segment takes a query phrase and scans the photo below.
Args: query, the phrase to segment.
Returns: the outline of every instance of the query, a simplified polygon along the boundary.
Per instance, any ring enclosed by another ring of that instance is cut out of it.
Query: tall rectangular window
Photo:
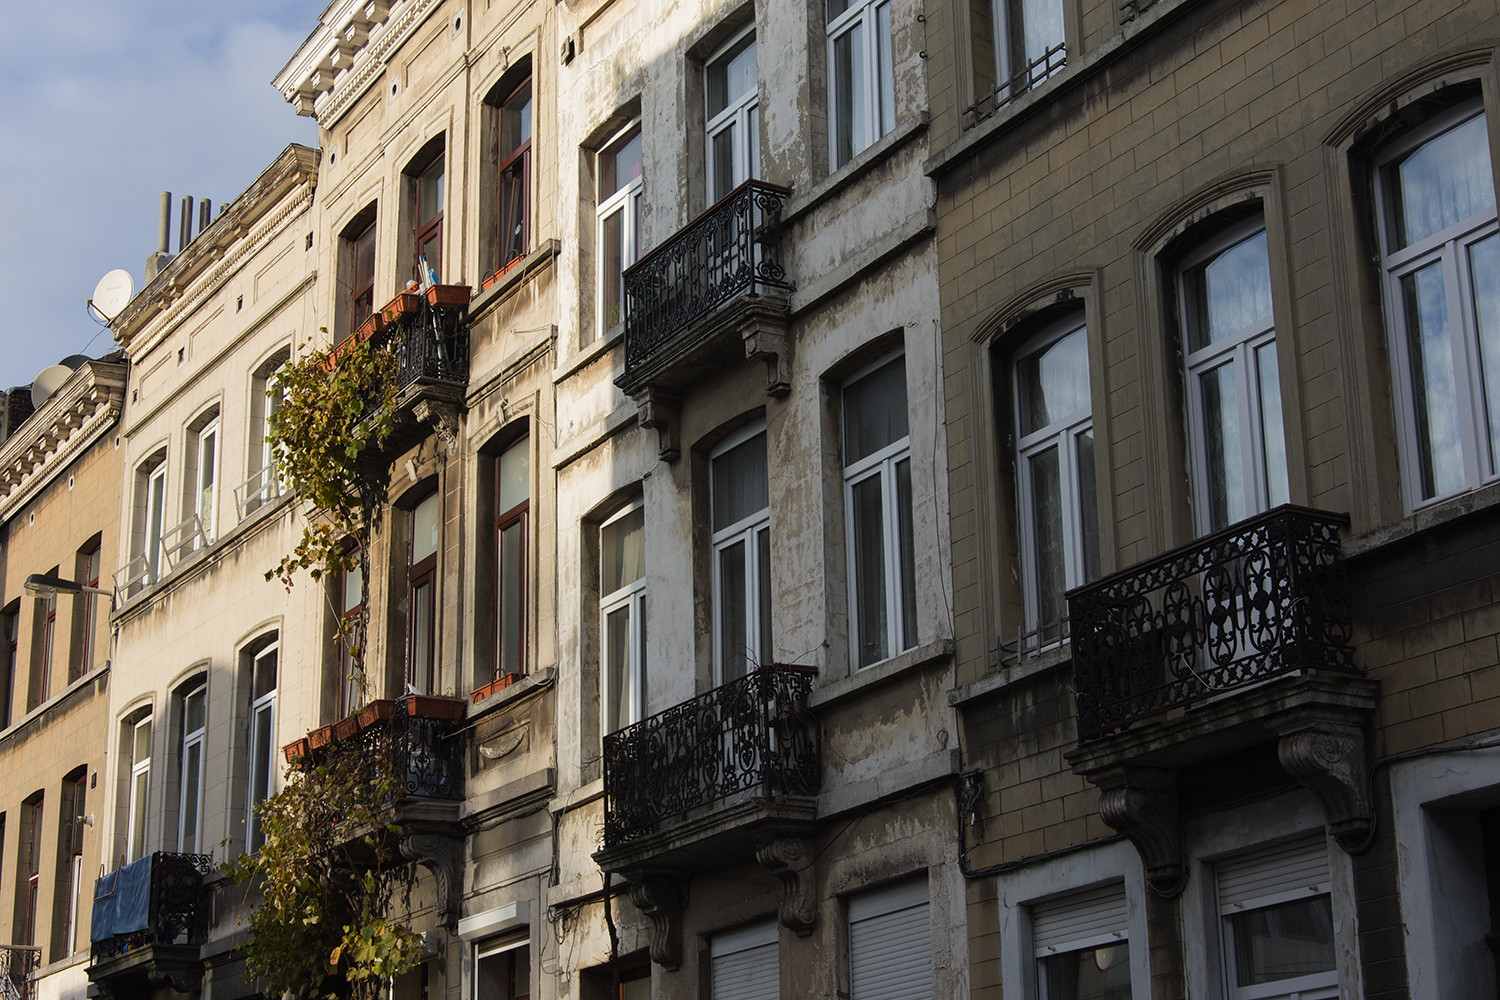
[[[929,1000],[932,996],[932,955],[928,884],[925,876],[850,897],[847,910],[850,1000]]]
[[[770,519],[765,427],[759,423],[732,436],[712,453],[710,466],[712,525],[714,605],[714,655],[720,684],[745,676],[748,671],[771,661]]]
[[[1200,532],[1211,532],[1290,500],[1267,237],[1263,219],[1257,218],[1232,229],[1185,260],[1180,269],[1180,297],[1186,347],[1189,422]]]
[[[253,853],[266,842],[255,808],[272,794],[276,760],[275,714],[278,673],[279,645],[275,641],[252,655],[251,671],[250,738],[247,772],[249,782],[246,812],[246,850]]]
[[[1130,1000],[1132,988],[1125,889],[1121,883],[1115,883],[1031,905],[1032,949],[1036,959],[1037,1000]]]
[[[436,571],[442,519],[441,495],[435,492],[419,503],[412,513],[408,568],[408,602],[409,644],[407,680],[419,693],[428,694],[436,690]]]
[[[277,455],[271,440],[273,420],[281,405],[283,393],[277,378],[278,373],[287,360],[287,354],[281,352],[259,368],[251,379],[251,420],[252,434],[247,456],[246,479],[235,491],[238,514],[241,520],[281,495],[280,475],[277,467]]]
[[[147,715],[127,728],[126,737],[130,763],[126,847],[126,859],[131,862],[146,854],[147,821],[148,817],[153,729],[151,716]]]
[[[759,174],[758,87],[756,39],[752,29],[741,34],[720,49],[709,61],[706,73],[708,171],[711,189],[710,200],[716,202],[746,180]]]
[[[182,853],[199,853],[201,844],[201,824],[203,785],[204,745],[206,730],[206,683],[200,683],[182,698],[180,769],[181,777],[177,850]]]
[[[61,803],[62,814],[59,818],[59,844],[57,889],[59,893],[54,909],[58,919],[54,926],[54,948],[58,959],[74,954],[79,949],[78,929],[83,887],[83,842],[87,812],[86,793],[87,768],[83,767],[65,779],[62,790]]]
[[[878,363],[873,369],[860,374],[843,388],[846,536],[849,555],[851,634],[855,639],[853,654],[856,666],[863,667],[885,659],[917,644],[915,568],[912,518],[911,463],[904,356]]]
[[[780,981],[777,920],[766,920],[751,925],[713,935],[709,941],[710,965],[710,997],[714,1000],[778,1000]]]
[[[501,271],[528,252],[530,243],[530,211],[532,128],[532,81],[528,76],[502,103],[499,110],[499,194],[498,243],[499,249],[497,269]]]
[[[1321,833],[1313,838],[1262,849],[1217,864],[1216,875],[1227,996],[1231,1000],[1294,997],[1315,1000],[1339,996],[1326,838]]]
[[[98,617],[98,594],[86,592],[76,598],[75,620],[77,624],[77,657],[70,673],[70,682],[92,670],[95,664]],[[87,587],[99,588],[101,572],[101,551],[97,541],[92,548],[79,552],[76,561],[76,578]]]
[[[1062,638],[1061,624],[1066,615],[1065,591],[1099,576],[1099,548],[1087,331],[1079,315],[1054,324],[1022,348],[1014,365],[1017,457],[1022,560],[1028,628],[1036,631],[1042,643]]]
[[[376,253],[376,220],[372,218],[357,232],[345,238],[351,257],[350,327],[349,332],[355,332],[373,312]]]
[[[527,640],[525,624],[527,588],[526,584],[530,497],[529,434],[508,447],[496,463],[496,517],[495,522],[497,559],[496,658],[495,676],[525,673]]]
[[[625,301],[622,272],[639,258],[641,251],[641,230],[643,197],[641,131],[638,124],[629,127],[608,143],[598,154],[597,246],[599,274],[598,326],[601,333],[609,331],[624,321]]]
[[[54,656],[56,640],[57,596],[54,592],[37,603],[33,645],[34,655],[30,707],[42,704],[50,699]],[[59,567],[53,567],[48,574],[54,576],[58,574]]]
[[[889,0],[825,0],[827,20],[831,167],[836,170],[895,127],[894,84]]]
[[[23,803],[19,864],[18,917],[14,940],[21,945],[36,945],[38,932],[40,875],[42,849],[43,795],[40,791]]]
[[[1390,148],[1377,165],[1382,265],[1401,434],[1399,442],[1408,508],[1473,488],[1500,475],[1500,240],[1487,120],[1478,100],[1437,118]]]
[[[434,282],[442,280],[442,241],[445,200],[445,162],[443,152],[439,151],[435,159],[415,177],[416,230],[415,235],[416,259],[414,263],[414,271],[420,280],[433,276]],[[424,263],[428,271],[421,271]]]
[[[196,433],[197,442],[191,501],[191,513],[197,516],[204,542],[212,543],[216,536],[217,491],[219,455],[219,420],[215,417]],[[195,539],[194,548],[200,544]]]
[[[497,944],[476,946],[475,954],[474,1000],[531,1000],[529,943],[524,939]]]
[[[1042,82],[1065,66],[1065,30],[1062,0],[990,0],[994,29],[994,70],[998,84],[997,90],[1001,103],[1014,99]]]
[[[342,573],[339,590],[340,597],[339,676],[338,717],[344,718],[360,707],[364,700],[365,687],[361,657],[356,657],[356,645],[360,640],[360,626],[363,615],[363,570],[357,565]]]
[[[145,558],[147,573],[145,580],[146,584],[155,583],[160,577],[163,542],[165,532],[166,466],[163,458],[147,475],[145,502],[145,523],[142,553]]]
[[[607,521],[600,529],[601,568],[601,590],[600,614],[602,623],[604,732],[611,733],[643,718],[646,692],[645,621],[644,614],[645,580],[644,562],[645,542],[644,507],[637,504]]]
[[[0,662],[0,729],[9,727],[16,719],[17,698],[18,634],[19,612],[18,604],[14,603],[0,614],[0,639],[3,643],[0,653],[3,658]]]

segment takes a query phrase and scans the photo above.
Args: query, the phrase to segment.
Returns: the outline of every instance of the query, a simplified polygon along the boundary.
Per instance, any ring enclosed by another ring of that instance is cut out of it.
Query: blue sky
[[[172,251],[177,251],[177,212],[182,194],[211,198],[215,209],[237,196],[290,141],[316,146],[316,125],[296,112],[269,83],[316,24],[325,0],[257,0],[243,4],[181,0],[51,0],[47,3],[5,3],[6,28],[0,41],[0,191],[0,265],[10,290],[0,322],[0,389],[29,383],[40,369],[73,352],[96,357],[114,347],[110,335],[85,315],[84,304],[102,275],[119,266],[130,271],[139,291],[146,255],[155,249],[159,192],[173,192]]]

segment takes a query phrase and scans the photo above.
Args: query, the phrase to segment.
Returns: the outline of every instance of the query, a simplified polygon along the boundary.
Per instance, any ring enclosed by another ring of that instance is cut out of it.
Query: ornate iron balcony
[[[35,1000],[38,991],[31,977],[40,965],[40,946],[0,945],[0,1000]]]
[[[1068,593],[1079,740],[1102,737],[1161,711],[1282,675],[1313,669],[1355,673],[1345,573],[1341,560],[1339,528],[1349,523],[1345,516],[1285,505]]]
[[[816,671],[810,667],[770,665],[603,738],[605,797],[605,847],[613,847],[653,832],[665,821],[744,791],[768,796],[816,794],[821,779],[817,721],[806,707]]]
[[[462,800],[462,763],[458,740],[450,734],[455,721],[462,717],[464,706],[462,700],[409,694],[397,699],[377,699],[341,721],[315,730],[283,749],[289,763],[301,762],[304,767],[321,761],[334,754],[358,754],[361,771],[367,766],[372,780],[388,766],[400,779],[394,797]]]
[[[96,964],[145,947],[179,945],[201,945],[205,940],[208,918],[208,900],[201,879],[212,871],[213,863],[211,855],[156,852],[101,877],[96,883],[91,930],[91,960]]]
[[[398,393],[422,379],[466,386],[468,380],[470,355],[469,331],[466,308],[433,306],[422,298],[416,311],[396,323],[389,334],[397,350],[397,377]]]
[[[680,231],[624,272],[626,307],[625,317],[626,375],[678,341],[690,327],[741,294],[755,294],[766,289],[791,290],[779,250],[781,211],[791,192],[785,188],[752,179],[740,185]]]

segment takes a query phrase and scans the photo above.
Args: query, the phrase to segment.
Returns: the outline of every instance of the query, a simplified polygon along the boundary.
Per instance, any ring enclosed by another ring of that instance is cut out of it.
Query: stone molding
[[[67,382],[22,423],[0,449],[0,523],[10,518],[84,451],[119,417],[123,403],[127,373],[127,366],[90,361],[77,369]]]

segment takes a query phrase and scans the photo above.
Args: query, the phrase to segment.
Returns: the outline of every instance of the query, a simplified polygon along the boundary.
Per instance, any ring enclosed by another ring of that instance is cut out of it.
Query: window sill
[[[543,688],[550,687],[555,680],[556,672],[554,668],[546,668],[524,676],[519,680],[477,702],[471,702],[465,718],[471,720],[481,715],[523,698]]]
[[[552,799],[548,805],[549,810],[554,816],[580,808],[604,797],[605,792],[603,779],[599,778]]]
[[[1378,551],[1386,546],[1417,537],[1476,515],[1492,511],[1500,507],[1500,481],[1424,507],[1401,519],[1344,539],[1342,546],[1343,556],[1347,559],[1358,558]]]
[[[106,660],[69,684],[58,694],[27,712],[18,720],[0,732],[0,747],[30,724],[57,709],[87,687],[107,674],[111,668],[111,660]]]
[[[857,155],[848,163],[832,173],[802,196],[795,196],[783,211],[781,219],[783,226],[789,225],[796,219],[834,196],[852,184],[928,128],[929,116],[925,109],[912,118],[900,123],[890,132]]]
[[[600,356],[607,353],[624,340],[624,323],[615,326],[602,337],[578,352],[555,370],[552,378],[553,384],[558,384],[592,363]]]
[[[809,699],[809,708],[817,708],[832,705],[865,691],[883,684],[916,669],[944,663],[950,660],[955,650],[953,639],[945,638],[937,641],[921,645],[883,661],[861,669],[853,675],[815,688]]]
[[[1011,665],[1003,665],[994,673],[948,692],[948,704],[952,707],[958,707],[976,699],[999,692],[1043,674],[1071,666],[1072,654],[1070,643],[1061,643],[1033,655],[1022,656],[1019,661]]]
[[[558,239],[549,239],[541,242],[537,248],[512,265],[511,270],[493,284],[490,288],[481,290],[470,300],[468,315],[471,324],[480,319],[510,293],[523,284],[560,254],[561,245]]]
[[[41,967],[35,970],[34,979],[38,981],[80,965],[89,964],[91,953],[89,948],[85,948],[66,958]]]

